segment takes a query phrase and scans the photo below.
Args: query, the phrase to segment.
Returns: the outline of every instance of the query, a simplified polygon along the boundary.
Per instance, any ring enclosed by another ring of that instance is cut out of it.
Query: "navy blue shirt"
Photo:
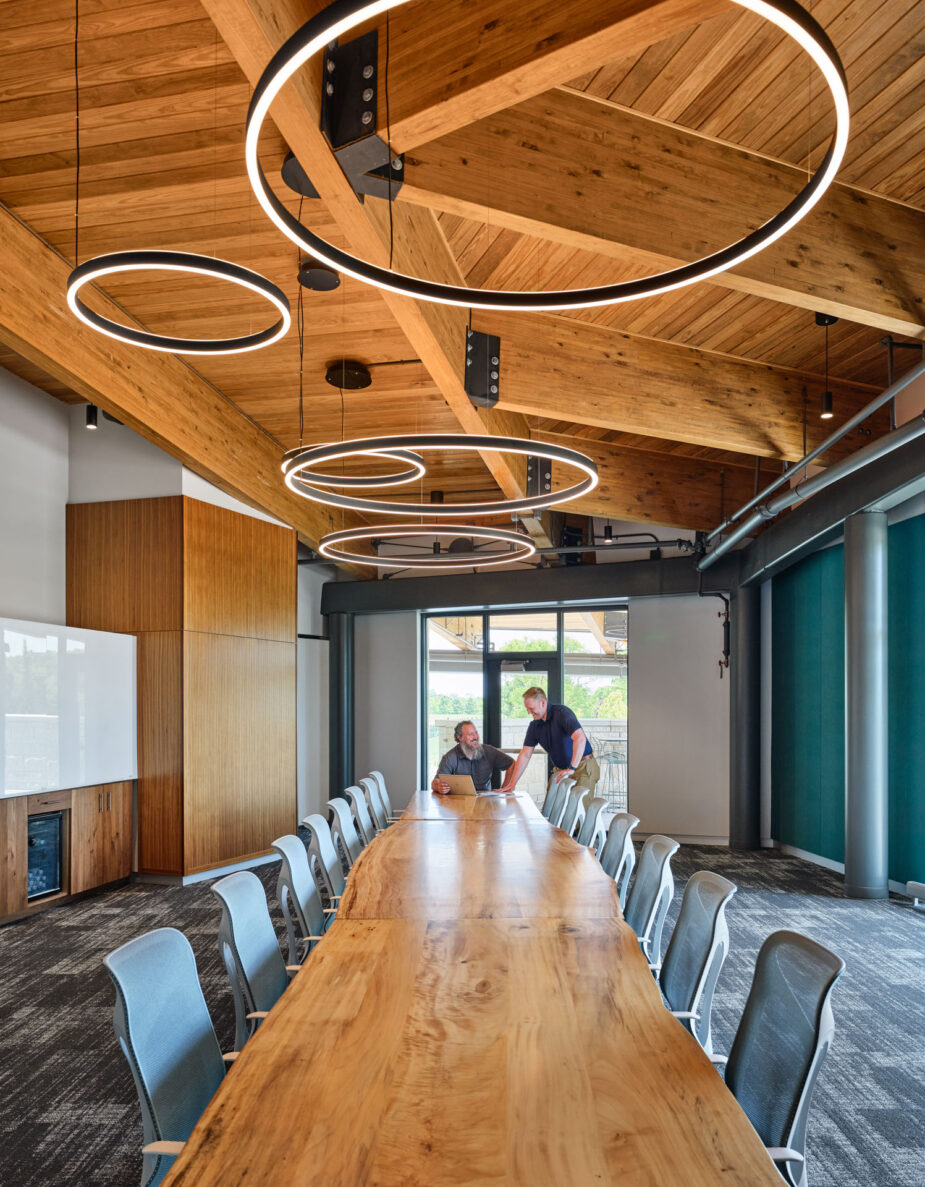
[[[547,703],[546,716],[545,720],[534,719],[528,727],[523,746],[530,747],[542,746],[551,757],[556,768],[563,769],[571,767],[573,750],[572,734],[581,727],[579,722],[573,711],[566,706]],[[582,758],[592,753],[592,748],[586,737],[585,747]]]
[[[511,756],[488,744],[483,744],[483,756],[477,759],[468,759],[458,744],[441,758],[437,773],[438,778],[442,774],[461,775],[470,775],[477,790],[486,791],[491,789],[491,778],[495,770],[504,771],[513,765],[514,760]]]

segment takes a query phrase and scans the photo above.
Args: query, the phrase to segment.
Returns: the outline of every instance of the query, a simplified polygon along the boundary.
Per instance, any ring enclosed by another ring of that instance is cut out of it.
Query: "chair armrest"
[[[286,972],[291,976],[300,971],[303,965],[286,965]]]
[[[681,1019],[690,1019],[699,1020],[700,1016],[699,1013],[692,1011],[668,1011],[673,1017]]]
[[[324,936],[309,935],[305,936],[298,937],[298,943],[308,944],[312,942],[320,940],[324,938]]]
[[[222,1058],[227,1063],[232,1063],[236,1060],[240,1053],[241,1052],[236,1051],[232,1051],[227,1053],[223,1053]]]
[[[260,1020],[265,1019],[268,1015],[268,1011],[256,1011],[247,1014],[246,1017],[249,1020],[253,1019]]]
[[[802,1154],[790,1148],[772,1147],[766,1147],[767,1152],[773,1161],[778,1162],[804,1162],[805,1160]]]
[[[336,914],[337,908],[333,907],[328,908],[322,908],[323,914]]]
[[[713,1054],[709,1057],[712,1063],[723,1067],[728,1061],[728,1056],[726,1056],[715,1054]]]
[[[176,1157],[183,1149],[186,1143],[185,1142],[160,1140],[147,1144],[142,1149],[143,1154],[167,1155]]]

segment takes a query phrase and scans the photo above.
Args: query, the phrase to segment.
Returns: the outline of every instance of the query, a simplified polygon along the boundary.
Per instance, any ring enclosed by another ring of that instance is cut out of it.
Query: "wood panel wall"
[[[265,853],[274,837],[294,829],[296,816],[296,533],[290,529],[183,496],[68,506],[68,624],[134,633],[138,641],[138,863],[141,873],[189,875]]]

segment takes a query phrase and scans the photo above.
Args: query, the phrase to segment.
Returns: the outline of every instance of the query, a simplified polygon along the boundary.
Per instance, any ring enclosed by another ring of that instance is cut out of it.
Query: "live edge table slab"
[[[524,793],[467,795],[439,795],[424,789],[415,792],[402,815],[402,821],[419,820],[466,820],[544,824],[548,825],[532,798]]]
[[[551,826],[493,820],[402,820],[370,844],[352,870],[336,922],[233,1065],[166,1180],[172,1187],[408,1185],[412,1187],[581,1187],[592,1184],[663,1187],[780,1187],[780,1179],[756,1134],[698,1044],[665,1009],[634,935],[622,920],[611,882],[590,855]]]

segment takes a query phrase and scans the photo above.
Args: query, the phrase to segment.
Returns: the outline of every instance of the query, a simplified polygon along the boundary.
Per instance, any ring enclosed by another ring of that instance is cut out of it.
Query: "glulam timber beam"
[[[371,262],[389,267],[389,204],[382,200],[358,200],[320,130],[321,64],[320,56],[301,71],[276,99],[271,118],[299,160],[310,164],[311,180],[351,251]],[[467,398],[463,380],[467,310],[437,305],[383,292],[383,299],[443,395],[463,431],[471,434],[529,436],[525,418],[517,413],[478,409]],[[291,34],[324,5],[315,0],[306,5],[295,0],[203,0],[204,7],[249,81],[255,85],[269,60]],[[410,206],[399,209],[394,203],[394,269],[462,285],[461,273],[432,211]],[[482,458],[506,498],[523,498],[526,479],[526,459],[487,451]],[[523,522],[537,543],[549,543],[540,518],[525,517]]]
[[[432,0],[400,7],[389,15],[389,72],[390,143],[398,153],[409,150],[578,75],[599,63],[632,55],[718,14],[730,12],[729,0],[519,0],[515,5],[508,0]],[[385,38],[380,36],[379,111],[385,112]]]
[[[696,260],[753,230],[786,205],[806,181],[805,171],[589,96],[559,87],[420,147],[407,157],[400,200],[546,239],[655,272]],[[925,212],[836,182],[805,220],[779,241],[736,268],[712,277],[711,284],[875,327],[889,333],[925,338]]]
[[[227,493],[295,528],[304,541],[313,547],[334,526],[331,512],[292,493],[282,481],[280,466],[283,452],[280,446],[178,357],[117,342],[86,327],[67,309],[65,291],[70,265],[6,209],[0,206],[0,241],[4,263],[0,271],[0,343],[88,401],[96,404]],[[103,304],[99,310],[118,321],[125,317],[115,306]]]
[[[595,490],[569,504],[569,510],[581,514],[651,523],[681,530],[710,530],[731,511],[753,497],[753,473],[743,466],[726,466],[717,462],[660,454],[582,439],[577,446],[598,465],[599,484]],[[573,437],[534,431],[534,439],[565,446],[576,444]]]
[[[822,378],[623,332],[564,317],[475,311],[473,326],[500,335],[503,362],[500,408],[530,416],[550,418],[731,451],[794,461],[803,456],[804,385],[808,388],[811,408],[823,388]],[[849,418],[874,396],[873,389],[829,380],[839,417]],[[808,445],[812,446],[829,434],[834,423],[809,419]],[[822,460],[832,461],[857,447],[857,438],[843,442]],[[886,429],[886,417],[876,414],[868,423],[876,432]]]

